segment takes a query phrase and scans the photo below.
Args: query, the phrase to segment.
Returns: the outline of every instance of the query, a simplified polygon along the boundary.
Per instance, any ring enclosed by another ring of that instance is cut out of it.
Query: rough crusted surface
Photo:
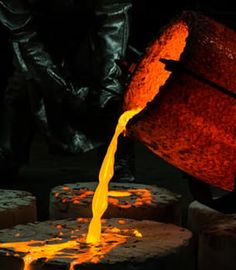
[[[0,189],[0,229],[5,228],[17,225],[18,224],[23,224],[36,221],[37,212],[36,207],[36,198],[30,193],[25,191],[15,190],[8,190]]]
[[[140,220],[144,219],[161,221],[162,222],[168,222],[176,224],[181,224],[181,196],[165,189],[154,186],[148,185],[125,183],[109,183],[109,190],[119,190],[123,191],[134,190],[148,190],[151,195],[149,203],[148,202],[148,198],[144,199],[144,195],[141,191],[139,194],[132,193],[131,197],[115,198],[119,201],[120,205],[115,205],[110,202],[107,210],[103,218],[115,218],[115,217],[135,219]],[[84,217],[92,217],[91,208],[93,195],[86,196],[82,199],[76,199],[80,195],[88,191],[95,191],[98,183],[96,182],[85,182],[81,183],[76,183],[57,186],[52,189],[50,195],[50,218],[54,219]],[[128,203],[130,208],[124,208]]]
[[[234,98],[220,91],[213,85],[205,83],[204,79],[221,87],[227,88],[230,93],[236,93],[236,33],[222,25],[204,16],[190,12],[186,12],[175,21],[185,21],[189,27],[189,35],[185,49],[181,57],[181,69],[173,71],[171,76],[158,95],[148,105],[144,111],[132,119],[127,128],[127,136],[137,139],[145,144],[148,148],[168,162],[184,171],[209,184],[227,190],[232,190],[234,186],[234,179],[236,175],[236,103]],[[132,87],[127,87],[129,100],[137,92]],[[137,73],[147,72],[148,67],[137,67]],[[140,77],[134,74],[130,84]],[[203,78],[203,81],[199,77]]]
[[[182,15],[182,19],[187,21],[191,30],[189,44],[186,49],[186,58],[182,59],[187,68],[193,71],[207,79],[235,93],[236,93],[236,32],[222,24],[214,20],[199,13],[189,12],[184,11]]]
[[[229,190],[232,190],[236,173],[236,129],[235,125],[236,121],[236,108],[234,99],[216,91],[210,87],[202,87],[199,82],[190,77],[186,74],[182,74],[168,85],[165,90],[147,109],[137,121],[134,120],[128,128],[133,135],[140,140],[150,149],[155,153],[167,161],[186,172],[212,185]]]
[[[125,224],[118,224],[118,219],[108,219],[103,225],[103,233],[115,226],[121,230],[135,228],[144,235],[141,239],[131,235],[127,238],[126,242],[121,245],[116,247],[112,250],[95,264],[89,261],[78,266],[75,266],[75,269],[96,269],[109,269],[112,265],[112,269],[117,269],[122,266],[123,269],[143,269],[151,264],[153,266],[158,266],[165,267],[160,269],[192,269],[190,261],[191,257],[185,257],[192,254],[190,242],[192,236],[191,232],[186,229],[170,224],[165,224],[157,222],[144,220],[144,221],[125,220]],[[53,237],[59,236],[66,240],[71,239],[71,236],[80,236],[87,233],[88,222],[83,220],[77,221],[61,220],[59,221],[49,221],[21,226],[17,226],[12,229],[4,230],[0,231],[0,241],[3,242],[36,240],[47,240]],[[68,264],[69,260],[61,256],[49,260],[46,264],[42,265],[42,260],[37,262],[34,266],[34,270],[55,269],[64,269],[68,270]],[[5,268],[13,260],[12,256],[14,252],[9,256],[5,256],[6,250],[0,249],[0,263],[5,263]],[[20,258],[11,270],[18,270],[20,266]],[[78,257],[85,251],[78,249]],[[67,252],[76,252],[73,250],[67,250]],[[60,229],[57,228],[60,223]],[[177,266],[173,264],[178,263]],[[191,268],[184,268],[186,266]]]
[[[199,269],[204,270],[210,269],[219,270],[225,269],[232,270],[236,269],[235,251],[236,249],[236,216],[232,217],[229,217],[217,224],[212,226],[206,230],[204,230],[200,236],[199,243],[199,258],[198,256]]]

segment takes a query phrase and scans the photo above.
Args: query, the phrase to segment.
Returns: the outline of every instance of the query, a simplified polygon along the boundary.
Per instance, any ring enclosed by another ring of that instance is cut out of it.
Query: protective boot
[[[112,180],[112,181],[123,182],[135,182],[136,178],[135,177],[135,155],[134,142],[132,141],[128,138],[121,136],[118,142],[118,146],[115,158],[114,176]]]

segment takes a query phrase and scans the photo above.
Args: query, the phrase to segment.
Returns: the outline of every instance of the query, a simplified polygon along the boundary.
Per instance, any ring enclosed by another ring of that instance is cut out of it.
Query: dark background
[[[172,1],[164,0],[160,1],[154,0],[135,0],[133,7],[133,21],[131,29],[131,42],[135,44],[138,48],[143,49],[149,41],[154,38],[159,29],[175,16],[179,14],[183,10],[194,10],[199,11],[205,14],[226,25],[231,28],[236,29],[236,11],[232,0],[232,2],[228,0],[224,1],[204,0],[171,0]]]
[[[21,170],[19,176],[13,184],[9,182],[6,188],[22,189],[30,191],[37,197],[38,203],[38,216],[40,220],[48,218],[48,202],[50,189],[55,186],[61,184],[79,181],[97,181],[99,168],[97,160],[97,154],[96,150],[80,155],[74,157],[54,156],[48,154],[47,147],[40,137],[36,134],[31,150],[31,156],[30,163]],[[171,19],[183,10],[191,9],[200,11],[231,28],[236,30],[236,11],[233,5],[233,1],[226,0],[222,1],[204,0],[167,1],[149,0],[133,0],[133,11],[131,27],[130,44],[142,52],[148,44],[157,34],[161,27],[165,25]],[[140,143],[136,142],[136,170],[137,182],[161,186],[183,195],[183,208],[184,210],[192,199],[185,179],[183,179],[181,172],[152,153],[144,146]],[[11,58],[11,50],[8,41],[8,32],[2,27],[0,27],[0,64],[1,68],[0,85],[1,103],[8,76],[12,73]]]

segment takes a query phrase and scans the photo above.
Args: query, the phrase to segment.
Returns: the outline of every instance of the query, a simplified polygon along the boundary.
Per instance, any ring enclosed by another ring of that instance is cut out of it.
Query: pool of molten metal
[[[37,234],[38,240],[32,240],[22,241],[22,239],[27,238],[28,231],[19,230],[15,232],[15,239],[19,239],[20,241],[0,243],[1,255],[19,257],[24,261],[24,270],[31,270],[31,264],[37,262],[40,258],[40,263],[48,263],[62,260],[69,265],[69,270],[73,270],[75,265],[86,263],[98,263],[105,255],[118,246],[125,243],[128,238],[138,238],[143,236],[138,230],[125,228],[122,229],[118,228],[119,224],[125,225],[126,221],[122,219],[117,219],[117,226],[106,226],[106,220],[101,221],[104,225],[101,237],[100,242],[96,244],[90,244],[86,243],[86,233],[89,219],[77,219],[77,224],[73,224],[73,226],[69,223],[54,223],[54,229],[51,224],[47,224],[47,229],[53,235],[47,239],[40,239],[46,236],[40,236],[40,232],[35,234]],[[45,226],[40,229],[45,230]]]

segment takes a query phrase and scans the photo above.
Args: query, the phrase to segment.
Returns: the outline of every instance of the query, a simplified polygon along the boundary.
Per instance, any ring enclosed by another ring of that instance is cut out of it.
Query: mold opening
[[[147,49],[145,54],[136,68],[129,84],[125,93],[124,102],[124,109],[129,110],[139,108],[145,108],[148,102],[152,101],[157,94],[159,93],[160,87],[164,85],[172,72],[165,69],[165,64],[159,60],[162,59],[178,61],[179,60],[184,50],[186,45],[186,41],[189,35],[189,29],[187,24],[183,21],[176,21],[169,25],[163,32],[158,39],[154,40],[151,44]]]

